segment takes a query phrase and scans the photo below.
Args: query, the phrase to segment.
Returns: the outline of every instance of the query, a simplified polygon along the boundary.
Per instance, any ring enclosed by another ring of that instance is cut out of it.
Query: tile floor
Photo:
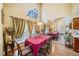
[[[73,49],[65,47],[64,43],[65,45],[65,42],[64,35],[59,35],[59,37],[58,41],[52,41],[52,50],[50,54],[48,55],[53,56],[79,56],[79,53],[74,51]]]
[[[73,50],[73,49],[68,48],[58,42],[54,41],[52,43],[52,50],[50,54],[48,55],[53,56],[79,56],[79,53],[78,53],[74,51]]]

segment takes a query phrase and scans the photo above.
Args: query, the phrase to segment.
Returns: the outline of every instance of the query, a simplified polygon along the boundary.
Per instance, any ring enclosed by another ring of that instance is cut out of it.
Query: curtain
[[[34,23],[33,21],[29,21],[28,19],[27,24],[29,29],[30,37],[33,29]]]
[[[45,31],[46,27],[45,23],[44,25],[43,23],[43,33]]]
[[[37,24],[37,21],[35,24],[35,30],[38,35],[40,29],[39,28]]]
[[[24,19],[16,18],[13,17],[13,24],[14,34],[16,39],[21,37],[24,31],[26,21]]]
[[[49,33],[49,24],[47,24],[46,27],[48,30]]]
[[[33,22],[33,25],[32,36],[36,35],[35,26],[36,22]]]

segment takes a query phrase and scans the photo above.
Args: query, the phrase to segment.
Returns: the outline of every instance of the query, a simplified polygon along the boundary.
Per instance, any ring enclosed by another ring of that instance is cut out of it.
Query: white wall
[[[63,3],[59,3],[55,4],[57,3],[51,3],[49,4],[45,3],[47,4],[42,4],[42,20],[46,21],[47,20],[54,20],[56,18],[61,17],[70,16],[72,13],[72,5],[71,4]]]
[[[76,3],[72,4],[72,13],[75,14],[79,13],[79,3]]]
[[[70,31],[69,27],[65,27],[67,24],[68,26],[70,22],[71,24],[72,18],[71,16],[67,16],[65,17],[64,17],[60,19],[55,20],[54,23],[56,24],[54,24],[56,28],[56,32],[57,30],[58,32],[63,34],[68,31],[69,33]]]
[[[79,16],[79,3],[76,3],[72,4],[72,16],[75,17]]]
[[[2,26],[1,19],[1,14],[2,4],[0,2],[0,57],[2,55],[3,51],[3,39],[2,32],[3,34],[2,30]]]

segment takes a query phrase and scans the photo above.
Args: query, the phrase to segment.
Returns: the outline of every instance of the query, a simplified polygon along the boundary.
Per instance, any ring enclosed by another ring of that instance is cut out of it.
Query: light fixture
[[[42,22],[38,22],[37,25],[43,25],[43,23]]]
[[[53,28],[55,27],[53,26],[52,26]]]

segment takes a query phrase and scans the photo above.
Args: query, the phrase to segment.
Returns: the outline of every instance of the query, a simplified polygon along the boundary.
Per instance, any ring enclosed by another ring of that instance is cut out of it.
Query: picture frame
[[[1,13],[1,21],[3,25],[4,23],[4,13],[2,8]]]

